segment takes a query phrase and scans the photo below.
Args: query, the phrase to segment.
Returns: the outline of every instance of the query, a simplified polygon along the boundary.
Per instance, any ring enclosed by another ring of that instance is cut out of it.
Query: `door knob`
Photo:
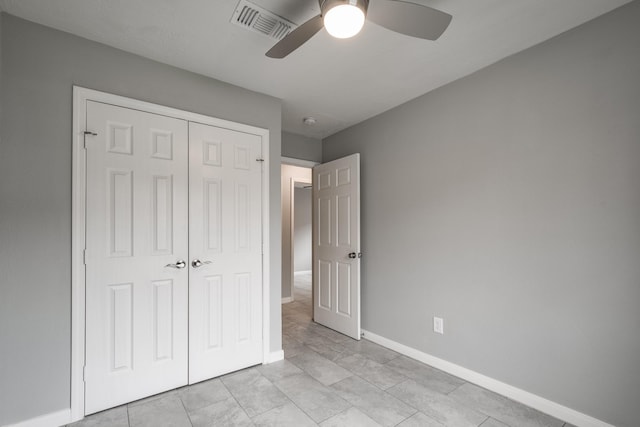
[[[186,263],[184,260],[180,260],[174,264],[168,264],[164,267],[169,267],[178,269],[182,269],[186,267]]]
[[[195,268],[201,267],[203,265],[212,263],[212,261],[202,261],[198,259],[195,260],[190,264]]]
[[[350,252],[348,255],[349,258],[352,259],[358,258],[357,257],[357,256],[356,252]]]

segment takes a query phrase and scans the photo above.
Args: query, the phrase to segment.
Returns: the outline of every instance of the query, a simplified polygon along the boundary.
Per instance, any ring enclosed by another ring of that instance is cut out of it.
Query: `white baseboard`
[[[61,426],[67,424],[71,422],[71,409],[65,409],[63,410],[47,414],[33,418],[13,424],[8,425],[4,427],[44,427]]]
[[[294,277],[296,275],[305,275],[312,274],[312,270],[303,270],[299,271],[295,271],[294,273]]]
[[[373,342],[450,374],[523,404],[559,419],[579,427],[615,427],[607,423],[585,414],[559,404],[534,394],[507,384],[471,370],[391,340],[368,331],[362,330],[363,337]]]
[[[278,351],[272,352],[268,355],[268,359],[264,362],[264,364],[268,364],[283,360],[284,358],[284,353],[283,349]]]
[[[294,301],[293,295],[289,297],[283,297],[281,303],[284,304],[289,303]]]

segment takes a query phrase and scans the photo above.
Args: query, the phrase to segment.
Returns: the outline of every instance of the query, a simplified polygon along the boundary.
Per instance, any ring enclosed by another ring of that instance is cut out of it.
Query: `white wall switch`
[[[444,334],[444,323],[443,318],[437,317],[433,317],[433,328],[434,332],[441,334]]]

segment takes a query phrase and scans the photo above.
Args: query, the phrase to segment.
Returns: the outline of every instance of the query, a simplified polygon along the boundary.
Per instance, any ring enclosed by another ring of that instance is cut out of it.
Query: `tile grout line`
[[[278,386],[274,384],[290,401],[293,405],[306,415],[309,419],[317,425],[329,419],[335,415],[333,415],[328,417],[324,419],[319,422],[316,422],[314,418],[302,408],[294,401],[289,398]]]
[[[471,384],[465,381],[461,384],[457,386],[452,390],[444,394],[448,396],[452,394],[453,393],[458,390],[465,385]],[[449,397],[452,397],[454,399],[456,398],[451,396]]]
[[[289,397],[285,395],[285,396],[289,402],[281,405],[276,406],[260,413],[253,416],[254,417],[249,416],[249,419],[253,422],[251,423],[256,424],[252,421],[256,418],[261,416],[271,411],[282,408],[290,404],[292,404],[297,407],[294,402],[289,399]],[[241,407],[244,411],[244,407],[241,406]],[[246,409],[245,412],[246,414]]]
[[[191,419],[190,414],[185,405],[183,400],[179,393],[178,394],[177,396],[182,406],[183,410],[184,410],[190,425],[193,427],[193,423]]]
[[[267,380],[271,382],[272,385],[278,389],[289,401],[291,403],[302,412],[317,425],[319,425],[319,423],[314,420],[305,410],[296,404],[296,402],[291,399],[278,385],[273,382],[272,383],[267,377]],[[302,372],[310,376],[307,372],[298,367],[298,368],[302,370]],[[286,405],[283,405],[279,407],[282,407]],[[296,366],[295,363],[294,366]]]
[[[247,416],[253,423],[253,419],[270,411],[277,408],[281,408],[287,404],[280,405],[269,409],[257,414],[252,417],[247,412],[245,407],[240,403],[236,397],[221,379],[224,375],[220,377],[220,381],[225,388],[236,402],[240,408],[244,411]],[[275,386],[273,383],[260,372],[256,369],[257,373],[267,380],[270,383]],[[290,399],[285,394],[285,398],[292,403]],[[254,367],[250,367],[252,368],[247,369],[254,369]]]
[[[240,403],[237,399],[233,394],[221,380],[220,382],[225,389],[229,394],[234,401],[235,401],[238,406],[245,414],[252,423],[253,425],[253,418],[249,416],[249,415],[244,407]]]
[[[489,417],[488,415],[487,418],[481,422],[481,423],[477,426],[480,427],[487,422],[487,421],[491,419],[490,415]]]

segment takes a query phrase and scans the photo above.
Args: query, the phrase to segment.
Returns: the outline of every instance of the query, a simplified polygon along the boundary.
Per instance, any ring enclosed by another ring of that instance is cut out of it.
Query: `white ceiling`
[[[283,99],[283,130],[317,138],[322,138],[398,105],[565,31],[626,3],[631,0],[412,0],[453,14],[452,24],[438,41],[432,42],[401,35],[367,22],[360,35],[348,40],[333,39],[323,30],[302,47],[283,60],[269,59],[264,54],[276,41],[231,24],[230,19],[239,0],[0,0],[0,9],[17,16],[165,63]],[[316,0],[251,0],[256,4],[298,24],[320,12]],[[317,119],[317,124],[310,128],[301,122],[306,115]]]

